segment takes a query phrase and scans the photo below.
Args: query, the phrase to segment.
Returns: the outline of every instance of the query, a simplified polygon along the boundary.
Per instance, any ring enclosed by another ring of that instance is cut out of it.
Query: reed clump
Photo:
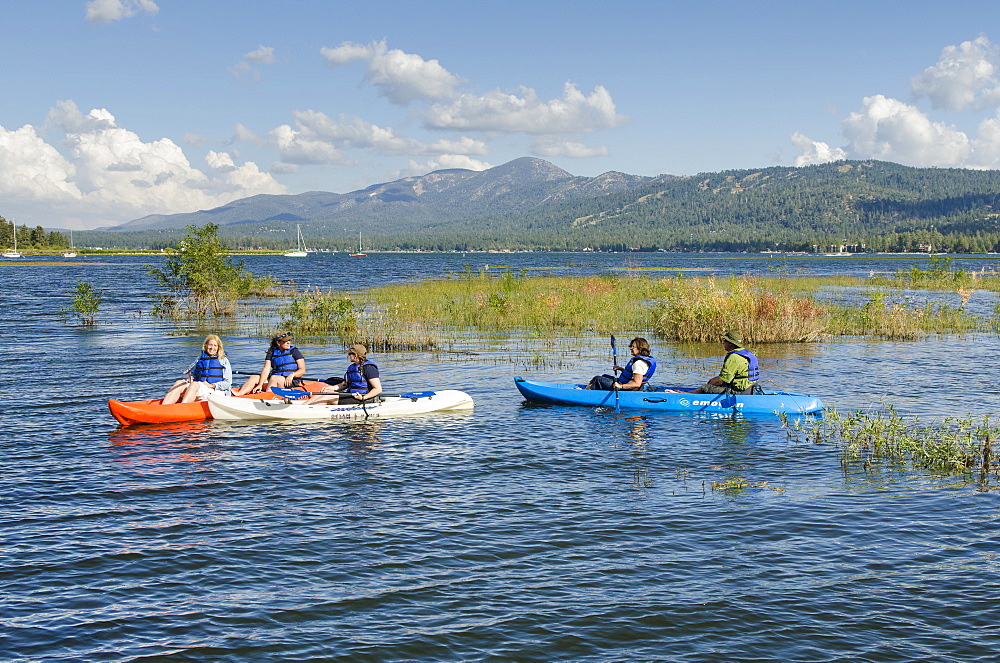
[[[825,411],[823,418],[804,424],[797,420],[789,424],[787,416],[782,417],[790,436],[801,437],[813,442],[833,442],[839,446],[842,464],[846,470],[859,466],[866,471],[874,471],[880,464],[906,462],[915,468],[933,470],[951,474],[979,475],[980,482],[1000,478],[1000,453],[994,447],[1000,428],[987,414],[978,420],[970,414],[963,418],[947,418],[935,424],[922,424],[918,418],[907,419],[897,414],[891,405],[887,405],[885,411],[852,413],[844,415],[834,410]]]
[[[966,312],[963,308],[937,302],[910,302],[893,300],[886,291],[878,291],[871,294],[867,302],[860,305],[832,304],[827,307],[827,328],[829,333],[840,335],[863,335],[898,340],[916,339],[933,333],[965,333],[984,328],[982,321]]]
[[[786,279],[768,279],[764,281],[745,276],[719,280],[712,277],[701,279],[668,278],[660,281],[662,289],[654,306],[657,311],[655,330],[660,336],[685,341],[704,342],[715,341],[729,329],[739,330],[746,340],[756,343],[815,341],[824,333],[825,321],[824,310],[812,298],[793,295]]]

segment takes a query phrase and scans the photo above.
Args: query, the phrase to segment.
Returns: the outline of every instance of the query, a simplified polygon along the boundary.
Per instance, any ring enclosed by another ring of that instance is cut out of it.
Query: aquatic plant
[[[993,443],[1000,432],[1000,426],[987,415],[978,420],[971,415],[961,418],[950,417],[934,424],[922,424],[918,417],[907,419],[897,414],[893,406],[887,404],[883,410],[842,414],[834,410],[825,411],[823,419],[789,421],[787,415],[781,418],[790,436],[817,443],[831,442],[839,446],[842,464],[846,472],[858,467],[865,471],[874,471],[880,463],[908,462],[915,468],[933,470],[951,474],[978,475],[980,483],[984,483],[991,477],[1000,479],[1000,452],[994,450]]]
[[[284,317],[281,327],[292,331],[298,335],[308,335],[322,337],[334,337],[343,339],[356,335],[358,330],[358,309],[349,296],[336,294],[331,290],[324,292],[317,288],[313,291],[309,291],[294,297],[291,302],[282,309]]]
[[[103,300],[103,291],[95,288],[91,283],[78,280],[74,289],[69,293],[72,297],[72,303],[64,312],[64,316],[78,316],[84,325],[94,325],[96,321],[96,315]]]
[[[861,305],[833,304],[827,306],[827,332],[833,334],[874,336],[889,339],[914,339],[933,333],[962,333],[984,328],[983,321],[966,312],[964,307],[954,307],[944,303],[929,301],[922,302],[893,300],[886,291],[880,290],[872,293],[867,302]]]

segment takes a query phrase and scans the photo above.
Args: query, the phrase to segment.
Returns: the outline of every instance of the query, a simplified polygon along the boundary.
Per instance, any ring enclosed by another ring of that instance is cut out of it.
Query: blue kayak
[[[734,413],[753,414],[785,413],[790,414],[814,414],[822,412],[823,404],[819,398],[802,394],[777,391],[766,391],[762,394],[746,395],[718,394],[698,394],[663,391],[663,386],[646,391],[619,391],[616,404],[616,391],[584,390],[585,385],[541,382],[515,377],[515,384],[523,396],[530,401],[561,405],[575,405],[592,407],[625,408],[638,408],[651,410],[730,414]]]

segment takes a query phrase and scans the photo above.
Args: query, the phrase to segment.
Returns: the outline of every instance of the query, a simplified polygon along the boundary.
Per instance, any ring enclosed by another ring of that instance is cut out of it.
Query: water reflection
[[[638,446],[646,445],[652,438],[649,428],[648,415],[640,415],[636,416],[625,416],[624,420],[628,427],[626,431],[626,436],[631,444]]]
[[[209,422],[203,421],[125,426],[119,427],[108,434],[112,465],[119,468],[132,469],[140,467],[173,463],[189,464],[222,459],[223,450],[218,447]]]
[[[381,420],[375,418],[354,423],[346,428],[345,437],[348,443],[348,448],[353,452],[367,455],[380,450],[382,446],[382,434],[385,423]]]

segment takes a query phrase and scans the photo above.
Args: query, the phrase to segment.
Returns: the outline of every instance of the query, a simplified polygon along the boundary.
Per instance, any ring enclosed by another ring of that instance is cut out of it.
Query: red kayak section
[[[113,417],[122,425],[158,423],[170,423],[186,421],[211,419],[207,401],[197,401],[189,403],[162,404],[162,399],[153,399],[127,402],[109,398],[108,407]],[[317,381],[305,381],[301,388],[307,391],[319,391],[328,384]],[[274,399],[281,398],[269,392],[239,396],[243,398]]]

